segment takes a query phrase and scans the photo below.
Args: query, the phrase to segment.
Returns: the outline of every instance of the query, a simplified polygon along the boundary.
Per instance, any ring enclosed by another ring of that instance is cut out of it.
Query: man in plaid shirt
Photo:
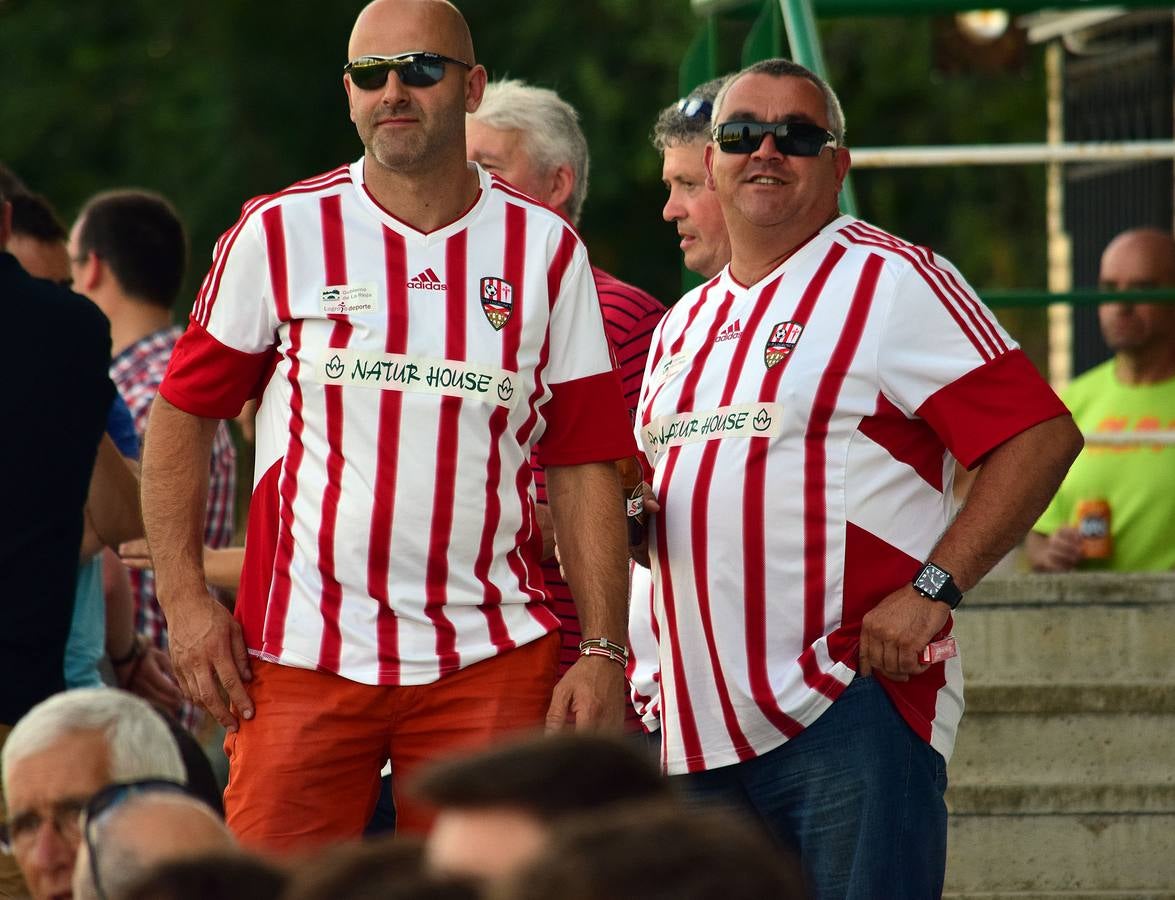
[[[183,329],[172,324],[171,309],[180,289],[186,265],[186,235],[176,212],[163,197],[140,191],[115,191],[97,195],[84,206],[69,236],[74,289],[91,299],[110,318],[113,356],[110,375],[132,413],[140,440],[144,434],[150,409],[174,347]],[[236,453],[226,425],[222,422],[217,430],[211,459],[204,541],[208,547],[229,546],[233,536]],[[155,595],[154,573],[150,571],[130,571],[135,598],[136,631],[163,649],[167,644],[167,626]],[[194,708],[185,703],[180,719],[191,729],[197,721]]]

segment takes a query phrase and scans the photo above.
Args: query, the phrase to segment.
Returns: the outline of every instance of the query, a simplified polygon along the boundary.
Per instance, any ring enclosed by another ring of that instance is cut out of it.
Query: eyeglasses
[[[717,125],[712,134],[720,150],[727,153],[750,154],[758,150],[765,136],[771,134],[779,152],[788,156],[811,157],[818,156],[826,146],[837,147],[837,141],[829,131],[815,124],[804,122],[769,123],[746,121],[729,121]]]
[[[0,852],[11,855],[21,852],[31,843],[46,820],[39,812],[30,810],[19,814],[0,825]],[[66,798],[52,805],[47,819],[60,838],[73,845],[78,840],[80,833],[80,817],[87,802],[85,798]]]
[[[712,102],[700,97],[686,97],[678,101],[676,109],[680,113],[687,119],[698,118],[709,119],[712,112]]]
[[[471,70],[471,64],[424,50],[390,56],[368,55],[351,61],[344,67],[344,73],[350,76],[352,83],[362,90],[377,90],[385,87],[390,71],[395,70],[402,84],[409,87],[432,87],[444,77],[446,64],[456,64]]]
[[[85,804],[81,814],[81,830],[89,855],[89,867],[95,893],[99,900],[107,900],[107,896],[101,884],[95,838],[96,823],[106,814],[131,797],[148,793],[166,793],[193,796],[186,786],[172,781],[161,779],[145,779],[137,781],[110,784],[99,791]]]

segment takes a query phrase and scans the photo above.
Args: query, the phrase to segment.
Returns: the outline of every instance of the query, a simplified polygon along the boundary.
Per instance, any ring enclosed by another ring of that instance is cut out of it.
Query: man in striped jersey
[[[516,80],[507,80],[488,84],[480,107],[467,117],[466,142],[469,159],[578,224],[588,187],[589,152],[576,110],[553,91]],[[605,329],[619,367],[630,418],[634,416],[652,331],[666,310],[650,295],[594,266],[591,271],[600,299]],[[543,574],[562,624],[561,672],[578,660],[582,636],[572,595],[554,555],[554,535],[547,502],[546,484],[542,466],[535,461],[534,470],[539,516],[545,543]]]
[[[156,404],[144,464],[144,507],[178,678],[227,727],[231,774],[225,801],[228,822],[247,844],[286,849],[359,835],[375,803],[379,768],[389,756],[398,780],[441,751],[489,742],[506,730],[574,719],[577,727],[618,727],[622,715],[625,566],[624,524],[613,461],[635,452],[584,248],[565,220],[465,160],[465,114],[478,108],[486,80],[463,17],[446,0],[375,0],[360,13],[351,36],[343,82],[365,154],[359,161],[246,204],[240,222],[222,238]],[[236,620],[225,616],[204,590],[194,512],[203,500],[197,461],[206,456],[211,419],[234,414],[249,396],[260,396],[255,483]],[[536,443],[547,472],[551,506],[584,631],[594,642],[554,689],[558,624],[543,587],[529,459]],[[398,799],[398,825],[416,831],[428,824],[426,812]]]
[[[730,266],[676,304],[656,331],[638,413],[638,432],[655,472],[651,551],[660,652],[664,761],[697,797],[743,805],[800,854],[816,897],[935,897],[941,892],[945,862],[945,769],[962,709],[961,663],[942,646],[961,595],[1019,540],[1049,499],[1082,443],[1068,412],[949,262],[837,210],[837,196],[850,164],[839,103],[825,82],[788,60],[770,60],[736,74],[715,99],[713,143],[706,149],[707,182],[721,201],[733,249]],[[955,518],[950,488],[955,458],[968,467],[983,463],[966,506]]]

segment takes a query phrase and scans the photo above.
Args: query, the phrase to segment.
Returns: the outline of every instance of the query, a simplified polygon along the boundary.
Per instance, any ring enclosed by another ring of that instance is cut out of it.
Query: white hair
[[[119,689],[103,687],[78,689],[57,694],[35,706],[19,720],[4,744],[1,761],[6,794],[10,767],[14,762],[46,749],[66,735],[86,731],[98,731],[104,735],[109,753],[110,782],[120,782],[158,778],[186,784],[187,776],[178,745],[163,717],[143,699]],[[62,765],[72,765],[72,760],[62,760]]]
[[[516,78],[488,83],[478,110],[468,116],[473,120],[498,130],[518,130],[522,135],[523,145],[530,160],[544,171],[550,171],[564,164],[570,166],[574,177],[572,192],[567,202],[567,211],[573,223],[578,223],[587,192],[590,162],[587,142],[579,122],[578,112],[554,91],[530,85]]]

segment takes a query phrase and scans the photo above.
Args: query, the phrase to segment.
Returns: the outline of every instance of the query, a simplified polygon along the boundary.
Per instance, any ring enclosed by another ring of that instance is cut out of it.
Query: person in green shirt
[[[1099,322],[1105,341],[1115,357],[1076,378],[1062,396],[1085,435],[1092,435],[1052,501],[1027,537],[1026,552],[1034,571],[1107,570],[1119,571],[1170,570],[1175,568],[1175,445],[1148,444],[1145,432],[1175,430],[1175,303],[1134,304],[1114,301],[1099,305]],[[1175,241],[1169,233],[1156,229],[1132,229],[1117,236],[1107,247],[1101,259],[1100,284],[1108,292],[1175,286]],[[1077,523],[1077,505],[1096,498],[1109,502],[1112,554],[1102,559],[1085,559]],[[1139,443],[1112,444],[1098,443],[1095,436],[1107,433],[1139,433]]]

